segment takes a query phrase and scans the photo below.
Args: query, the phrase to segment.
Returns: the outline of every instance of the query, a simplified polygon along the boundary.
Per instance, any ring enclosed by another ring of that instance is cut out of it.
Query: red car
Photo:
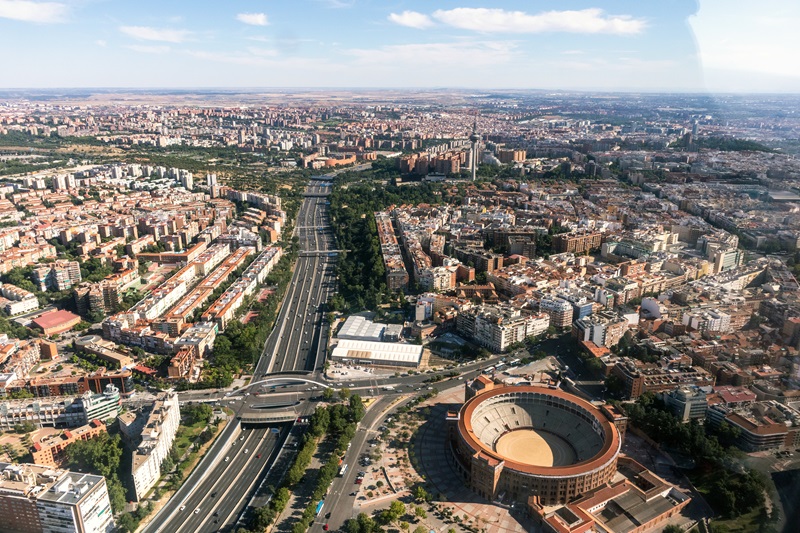
[[[323,529],[324,531],[328,531],[329,530],[329,526],[327,523],[323,525]]]
[[[261,458],[261,454],[257,454],[256,458],[257,457],[259,460]]]

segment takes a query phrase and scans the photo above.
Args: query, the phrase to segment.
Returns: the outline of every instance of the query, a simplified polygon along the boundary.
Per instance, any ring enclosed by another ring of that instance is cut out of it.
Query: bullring
[[[456,469],[475,493],[488,499],[507,502],[528,502],[531,495],[545,506],[563,503],[608,483],[614,476],[621,445],[621,436],[613,421],[591,403],[561,390],[535,386],[505,386],[487,390],[467,400],[456,415],[451,418],[450,446]]]

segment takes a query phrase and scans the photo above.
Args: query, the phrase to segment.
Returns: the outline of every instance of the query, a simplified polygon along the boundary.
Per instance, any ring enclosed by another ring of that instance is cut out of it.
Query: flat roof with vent
[[[419,366],[422,357],[423,347],[419,345],[396,343],[388,343],[345,339],[341,339],[332,351],[331,358],[342,361],[347,360],[360,363],[390,366]]]

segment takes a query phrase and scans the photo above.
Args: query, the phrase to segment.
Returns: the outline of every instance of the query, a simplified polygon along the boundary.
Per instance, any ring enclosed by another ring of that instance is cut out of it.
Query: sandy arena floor
[[[548,432],[541,432],[529,429],[521,429],[504,434],[495,444],[495,450],[501,455],[515,462],[540,466],[560,466],[572,464],[576,459],[573,449],[561,438]]]

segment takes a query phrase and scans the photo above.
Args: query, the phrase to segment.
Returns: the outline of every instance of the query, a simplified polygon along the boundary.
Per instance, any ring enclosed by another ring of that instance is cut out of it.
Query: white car
[[[198,514],[200,510],[200,508],[199,507],[195,509],[194,514]]]
[[[229,456],[226,456],[225,458],[225,462],[228,462],[229,460]]]
[[[185,510],[186,506],[184,505],[183,504],[180,508],[180,512],[181,511]]]
[[[250,451],[247,449],[246,449],[244,450],[244,454],[246,454]]]

